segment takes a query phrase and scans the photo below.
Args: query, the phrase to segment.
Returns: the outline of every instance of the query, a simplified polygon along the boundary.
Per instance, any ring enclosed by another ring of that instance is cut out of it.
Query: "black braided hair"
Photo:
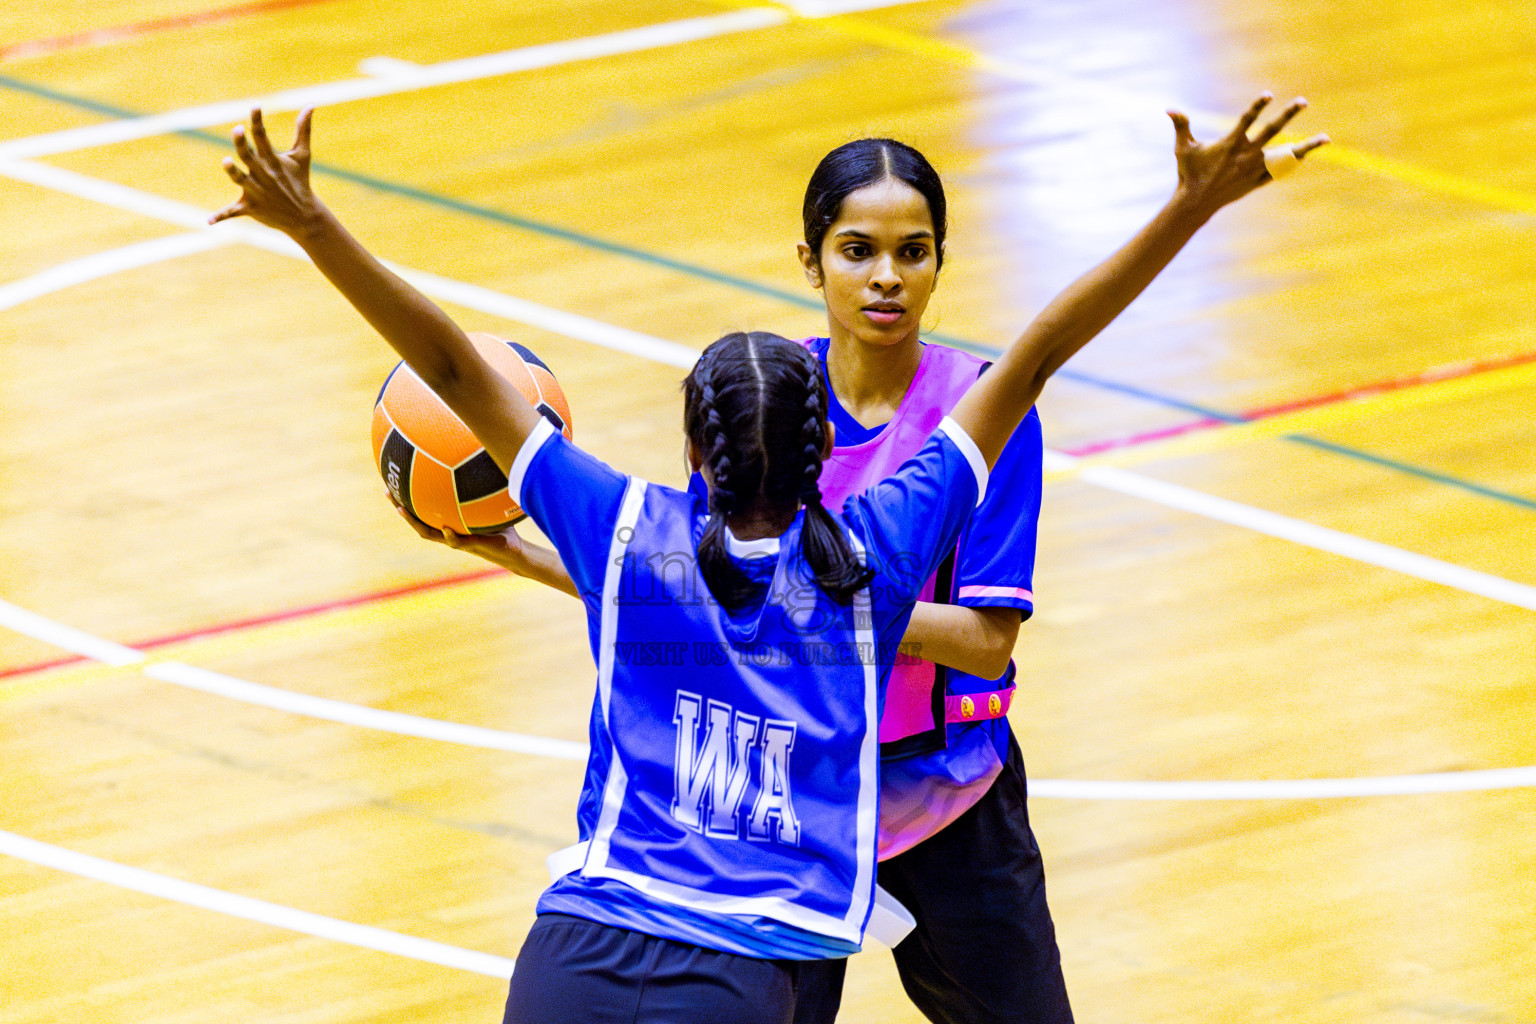
[[[807,397],[803,405],[805,417],[801,430],[801,454],[803,466],[800,475],[799,499],[805,506],[805,520],[802,528],[801,543],[807,564],[812,568],[817,584],[837,601],[846,604],[873,579],[876,572],[860,563],[845,532],[835,522],[823,504],[819,484],[826,438],[827,407],[825,379],[818,359],[802,346],[795,346],[803,356],[803,379]]]
[[[791,513],[804,503],[807,518],[802,531],[802,551],[819,587],[844,604],[874,576],[860,564],[847,537],[822,505],[819,484],[826,423],[826,390],[818,359],[803,347],[771,334],[755,332],[726,335],[707,349],[685,381],[685,431],[712,479],[708,520],[698,548],[700,571],[714,598],[727,607],[739,607],[756,598],[763,589],[730,558],[726,541],[726,517],[752,509]]]
[[[728,605],[739,603],[754,595],[756,591],[747,577],[739,571],[725,554],[725,526],[728,516],[738,508],[738,499],[733,486],[729,439],[715,405],[714,387],[706,382],[701,389],[700,404],[705,430],[705,460],[714,483],[709,492],[710,519],[701,546],[701,560],[706,547],[714,565],[703,570],[707,580],[712,577],[722,581],[720,589],[730,600],[721,599]]]
[[[685,381],[685,430],[708,470],[710,515],[698,549],[699,565],[702,576],[717,601],[729,608],[739,607],[756,598],[763,589],[731,559],[726,541],[727,516],[748,508],[761,487],[762,458],[756,450],[758,395],[755,374],[739,372],[750,359],[750,347],[745,334],[728,335],[707,349]]]

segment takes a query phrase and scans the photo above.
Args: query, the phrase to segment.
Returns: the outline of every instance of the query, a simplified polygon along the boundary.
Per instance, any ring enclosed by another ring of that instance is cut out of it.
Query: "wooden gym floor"
[[[1225,0],[726,4],[697,0],[492,4],[437,0],[139,0],[111,5],[61,0],[0,11],[0,919],[0,1023],[494,1021],[551,852],[570,841],[593,673],[578,605],[415,538],[392,512],[367,456],[370,402],[393,359],[311,269],[260,231],[201,231],[200,220],[234,196],[218,168],[230,124],[262,96],[285,140],[297,105],[316,101],[317,188],[379,254],[419,271],[466,325],[526,341],[568,387],[580,442],[621,467],[667,483],[681,480],[678,382],[691,354],[727,328],[815,332],[822,317],[793,260],[803,182],[827,148],[869,133],[908,139],[935,159],[953,195],[948,263],[930,318],[933,337],[985,347],[1006,343],[1049,296],[1140,226],[1172,187],[1168,104],[1189,109],[1207,135],[1263,88],[1313,101],[1297,128],[1337,140],[1295,179],[1224,212],[1120,322],[1070,365],[1041,401],[1051,450],[1033,619],[1020,634],[1021,695],[1011,714],[1027,759],[1069,987],[1081,1022],[1536,1022],[1536,465],[1533,460],[1536,29],[1528,5]],[[844,1021],[917,1021],[883,953],[854,959]]]

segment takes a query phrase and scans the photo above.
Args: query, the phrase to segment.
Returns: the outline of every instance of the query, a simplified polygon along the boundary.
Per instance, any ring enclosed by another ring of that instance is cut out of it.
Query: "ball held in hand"
[[[508,480],[464,423],[403,361],[391,372],[379,394],[373,412],[372,443],[375,462],[394,500],[429,526],[462,534],[496,533],[526,516],[507,491]],[[484,333],[470,333],[469,338],[488,363],[510,381],[567,439],[573,435],[568,401],[549,367],[527,347]]]

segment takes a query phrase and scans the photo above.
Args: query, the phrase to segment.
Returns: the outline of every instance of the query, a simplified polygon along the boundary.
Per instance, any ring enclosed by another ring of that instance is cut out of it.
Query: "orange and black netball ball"
[[[526,516],[508,493],[508,481],[475,436],[449,408],[403,361],[390,373],[379,394],[373,411],[372,444],[375,462],[394,500],[429,526],[462,534],[497,532]],[[572,436],[571,417],[566,397],[548,366],[527,347],[485,333],[470,333],[470,339],[487,362],[510,381],[567,439]]]

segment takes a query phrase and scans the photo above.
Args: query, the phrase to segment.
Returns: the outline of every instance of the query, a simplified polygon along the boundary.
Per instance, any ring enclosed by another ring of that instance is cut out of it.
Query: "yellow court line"
[[[1318,159],[1394,179],[1434,192],[1506,211],[1531,214],[1536,212],[1536,196],[1512,190],[1489,185],[1389,158],[1378,156],[1331,143],[1307,155],[1307,159]]]
[[[0,703],[12,702],[39,695],[104,682],[110,679],[136,674],[145,666],[142,662],[124,666],[115,666],[92,662],[83,663],[73,662],[69,664],[42,670],[15,680],[0,684]]]
[[[1321,407],[1274,415],[1252,422],[1212,428],[1161,441],[1078,459],[1072,466],[1047,472],[1046,480],[1064,479],[1093,466],[1123,467],[1227,449],[1250,443],[1298,433],[1315,433],[1363,419],[1454,401],[1466,401],[1511,388],[1536,386],[1536,363],[1528,363],[1440,381],[1428,382],[1384,393],[1337,401]]]
[[[492,599],[529,582],[510,573],[422,592],[383,598],[368,604],[324,610],[299,618],[235,629],[227,632],[189,639],[155,648],[154,656],[122,667],[95,663],[61,665],[0,685],[0,704],[36,695],[82,687],[141,673],[146,668],[171,661],[184,662],[191,656],[203,663],[247,653],[254,647],[302,640],[329,632],[348,629],[363,629],[391,621],[440,612]]]
[[[965,46],[893,27],[852,15],[815,17],[802,14],[785,5],[773,3],[794,21],[806,23],[859,40],[1020,81],[1039,83],[1045,76],[1037,69],[982,53]],[[1352,149],[1335,141],[1309,154],[1306,159],[1329,163],[1390,178],[1432,192],[1510,212],[1536,214],[1536,196]],[[1236,120],[1228,115],[1199,111],[1187,111],[1192,120],[1229,125]],[[711,0],[715,5],[736,8],[763,6],[752,0]],[[1095,83],[1084,81],[1084,87],[1103,88]]]

